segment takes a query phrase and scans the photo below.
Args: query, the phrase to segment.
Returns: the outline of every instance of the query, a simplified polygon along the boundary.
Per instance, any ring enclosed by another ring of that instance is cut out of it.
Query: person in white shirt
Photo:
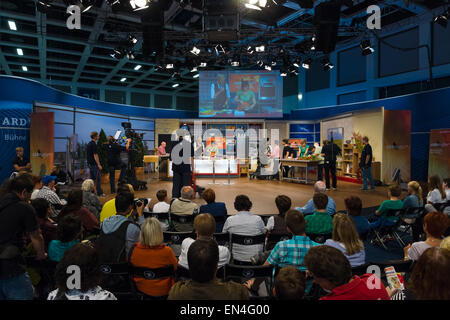
[[[39,191],[43,186],[42,179],[42,177],[38,176],[33,176],[32,178],[34,185],[34,187],[30,200],[32,200],[36,199],[37,195]]]
[[[215,231],[216,227],[216,223],[214,218],[211,214],[207,213],[202,213],[195,217],[193,226],[197,236],[196,239],[213,239],[213,235]],[[195,240],[191,238],[186,238],[182,242],[178,265],[183,267],[189,270],[188,261],[188,252],[189,248]],[[228,249],[224,246],[219,246],[219,257],[218,268],[222,267],[229,263],[230,259],[230,253]]]
[[[260,235],[265,233],[265,226],[262,218],[249,212],[252,206],[252,203],[246,195],[239,195],[235,198],[234,207],[238,212],[236,215],[228,217],[224,225],[222,232],[227,232],[233,234],[252,236]],[[232,247],[232,254],[234,260],[245,262],[250,262],[251,257],[263,251],[263,244],[251,245],[246,245],[234,244]]]
[[[155,213],[168,213],[170,208],[170,203],[169,205],[168,200],[167,191],[163,189],[158,191],[156,195],[159,202],[154,205],[153,208],[152,212]],[[163,231],[167,231],[169,227],[169,224],[167,219],[160,219],[159,222],[160,220],[161,227]]]
[[[440,177],[437,175],[433,175],[429,177],[429,179],[428,184],[430,192],[428,193],[427,198],[427,203],[425,207],[428,212],[437,211],[433,204],[438,204],[445,203],[447,200],[446,192],[444,192]]]

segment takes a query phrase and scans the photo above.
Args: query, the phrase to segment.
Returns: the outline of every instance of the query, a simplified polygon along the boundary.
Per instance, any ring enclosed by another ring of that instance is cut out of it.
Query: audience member
[[[206,205],[202,205],[199,212],[202,213],[208,213],[212,215],[214,218],[214,216],[218,216],[227,217],[227,211],[225,203],[221,202],[217,202],[215,201],[216,197],[214,190],[210,188],[208,188],[202,192],[202,197],[207,203]],[[217,223],[215,232],[219,233],[222,232],[223,227],[224,223]]]
[[[425,250],[418,260],[415,264],[410,278],[405,286],[405,290],[391,291],[389,287],[387,289],[391,296],[391,300],[450,300],[450,279],[448,272],[450,269],[450,251],[448,250],[437,247],[433,247]]]
[[[167,190],[162,189],[158,191],[156,195],[158,200],[158,204],[157,202],[153,207],[153,213],[168,213],[170,209],[170,204],[168,203],[168,199]],[[169,228],[169,223],[167,219],[159,219],[163,231],[167,231]]]
[[[102,275],[98,253],[92,245],[88,242],[83,242],[76,245],[72,248],[68,250],[56,268],[55,277],[57,289],[51,292],[48,296],[47,300],[118,300],[111,292],[104,290],[99,286]],[[78,266],[81,273],[80,278],[80,289],[69,289],[66,285],[71,282],[70,277],[73,277],[73,273],[68,272],[71,266]]]
[[[143,215],[144,205],[137,207],[135,211],[138,218],[138,225],[132,221],[133,218],[132,213],[134,206],[134,195],[129,192],[122,191],[117,194],[115,198],[115,205],[117,213],[104,220],[101,226],[101,233],[95,244],[99,248],[101,262],[108,263],[126,262],[129,251],[133,244],[138,242],[140,234],[140,226],[144,223],[145,219]]]
[[[202,213],[195,217],[193,226],[196,233],[197,239],[213,239],[213,235],[216,228],[216,222],[212,215],[208,213]],[[180,253],[178,264],[183,267],[189,269],[187,256],[189,248],[195,240],[191,238],[187,238],[183,240],[181,247],[181,255]],[[218,268],[222,267],[229,263],[230,259],[230,253],[227,247],[221,246],[219,244],[219,255]]]
[[[43,237],[44,238],[45,248],[47,248],[50,241],[57,239],[57,224],[50,217],[50,206],[47,200],[41,198],[31,200],[31,204],[35,210],[36,214]]]
[[[448,204],[450,201],[450,178],[445,178],[447,179],[443,179],[443,189],[446,194],[446,199]],[[450,205],[447,205],[444,209],[443,211],[446,215],[450,217]]]
[[[100,213],[100,221],[101,223],[108,218],[112,216],[116,215],[117,211],[116,210],[116,204],[115,206],[116,197],[115,197],[104,204]],[[124,192],[131,193],[134,200],[134,190],[131,184],[123,184],[118,187],[118,193]],[[133,211],[130,211],[127,217],[131,215]]]
[[[184,186],[181,190],[181,197],[173,200],[170,206],[170,215],[175,231],[180,232],[186,232],[193,231],[193,223],[191,222],[181,223],[173,220],[172,215],[181,216],[194,216],[198,214],[198,205],[191,201],[194,199],[194,192],[191,186]]]
[[[335,248],[343,252],[348,259],[352,268],[358,266],[365,264],[365,251],[363,242],[360,239],[356,230],[356,228],[352,220],[348,215],[341,213],[337,213],[333,218],[333,226],[332,239],[326,240],[325,244]]]
[[[51,176],[55,176],[56,178],[56,183],[60,183],[65,184],[67,180],[67,174],[66,172],[62,170],[60,165],[54,165],[52,169]]]
[[[38,176],[32,176],[33,184],[34,184],[34,188],[30,199],[32,200],[36,199],[37,195],[39,191],[43,186],[42,179],[42,177]]]
[[[425,206],[428,212],[435,211],[437,211],[435,207],[432,205],[437,204],[445,203],[447,201],[446,194],[443,189],[443,185],[439,176],[437,175],[433,175],[429,177],[428,184],[429,192],[427,196],[427,203]]]
[[[409,208],[416,208],[421,207],[423,206],[422,189],[420,185],[417,181],[412,181],[408,183],[408,195],[403,201],[403,207],[404,209]]]
[[[25,234],[29,234],[32,245],[36,253],[36,259],[41,260],[46,258],[44,247],[44,242],[36,216],[35,210],[28,203],[31,194],[33,190],[33,182],[28,173],[7,181],[2,185],[0,199],[0,300],[31,300],[33,297],[33,289],[31,281],[25,267],[25,261],[21,254],[24,248],[24,238]]]
[[[305,257],[304,262],[307,268],[307,275],[311,276],[318,285],[328,293],[319,300],[389,300],[389,296],[380,279],[374,274],[367,274],[360,276],[352,276],[352,270],[349,261],[341,251],[335,248],[325,245],[321,245],[309,249]],[[379,282],[380,286],[373,285]]]
[[[288,232],[286,229],[285,217],[286,213],[290,210],[292,203],[290,198],[284,195],[280,195],[276,197],[275,201],[279,214],[269,218],[266,227],[267,231],[273,234],[287,234]],[[276,243],[277,242],[269,242],[269,240],[266,244],[266,250],[272,250]]]
[[[306,223],[306,234],[331,234],[333,228],[332,217],[327,213],[327,209],[328,197],[325,193],[316,193],[313,198],[314,206],[317,210],[313,214],[305,217]]]
[[[102,205],[99,198],[95,193],[94,185],[94,181],[91,179],[86,179],[82,184],[81,188],[83,191],[83,206],[87,209],[96,217],[97,221],[100,221],[100,213],[102,209]]]
[[[263,220],[259,216],[251,214],[250,211],[252,203],[246,195],[237,195],[234,202],[234,207],[237,211],[236,215],[228,217],[225,223],[222,231],[233,234],[253,236],[263,234],[265,233],[265,226]],[[233,244],[233,260],[240,262],[250,262],[251,257],[263,251],[263,244],[250,245]]]
[[[399,198],[402,191],[400,185],[395,184],[390,186],[388,192],[388,196],[389,200],[383,201],[381,205],[375,213],[379,218],[375,221],[370,224],[371,228],[377,228],[381,226],[390,226],[394,225],[397,221],[399,217],[392,216],[388,216],[389,210],[398,210],[403,208],[403,202]]]
[[[82,233],[82,225],[81,220],[77,216],[70,214],[63,216],[58,222],[57,229],[57,240],[50,241],[48,248],[48,255],[50,260],[58,262],[63,258],[65,252],[80,242]]]
[[[211,239],[198,239],[189,247],[188,254],[188,263],[192,280],[178,281],[170,290],[168,300],[249,300],[248,290],[242,285],[232,281],[224,282],[219,281],[216,277],[219,259],[219,249],[217,243]]]
[[[302,300],[304,296],[306,283],[305,278],[305,274],[297,268],[290,266],[286,266],[280,270],[278,274],[275,278],[274,284],[273,293],[277,300]]]
[[[64,216],[70,214],[72,214],[79,217],[79,218],[82,223],[84,229],[90,232],[99,227],[99,222],[91,212],[87,208],[82,207],[83,203],[83,190],[72,190],[68,196],[68,202],[66,206],[62,209],[58,217],[58,220]]]
[[[305,216],[309,214],[313,214],[316,210],[317,209],[314,204],[313,198],[311,198],[306,204],[304,207],[295,207],[295,210],[298,210],[304,214]],[[328,200],[326,208],[326,212],[331,215],[333,215],[334,214],[336,210],[336,206],[335,202],[331,197],[327,196]],[[324,182],[322,181],[317,181],[314,186],[314,188],[315,194],[320,193],[321,193],[325,194],[326,190],[326,186]]]
[[[62,206],[65,204],[59,197],[56,193],[55,187],[55,183],[56,177],[54,176],[47,175],[42,178],[43,186],[39,191],[36,196],[36,198],[44,198],[50,203],[52,212],[51,217],[55,219],[58,215]]]
[[[350,217],[353,221],[355,225],[357,231],[360,237],[366,235],[370,229],[370,225],[368,219],[361,215],[362,209],[362,202],[360,198],[356,196],[351,196],[344,199],[347,212]]]
[[[431,247],[439,247],[441,243],[443,234],[447,229],[450,225],[449,222],[450,218],[441,212],[430,212],[425,216],[423,228],[425,232],[426,236],[426,240],[413,243],[404,248],[405,260],[418,260],[422,253],[427,249]]]
[[[148,218],[142,225],[139,237],[139,241],[135,246],[131,248],[130,258],[130,262],[133,266],[154,269],[172,265],[175,271],[176,270],[178,262],[171,248],[163,244],[163,232],[159,221],[155,218]],[[140,277],[134,277],[137,289],[146,295],[158,299],[166,299],[171,287],[174,283],[174,277],[160,279],[150,280]]]

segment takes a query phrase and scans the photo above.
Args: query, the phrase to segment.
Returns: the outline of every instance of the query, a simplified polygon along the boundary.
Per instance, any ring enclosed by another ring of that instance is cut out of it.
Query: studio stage
[[[211,185],[212,179],[208,178],[198,178],[196,184],[206,188],[210,187],[214,189],[217,202],[225,202],[229,214],[235,214],[236,212],[233,205],[235,196],[241,194],[245,194],[249,197],[253,204],[252,213],[259,214],[273,214],[278,213],[275,203],[276,196],[283,194],[289,196],[293,202],[293,207],[298,206],[304,206],[314,193],[314,189],[312,184],[307,185],[289,182],[282,182],[275,180],[250,180],[246,177],[240,178],[231,178],[232,185],[223,185],[229,180],[225,178],[216,178],[216,185]],[[364,191],[360,190],[363,185],[347,182],[338,181],[338,190],[325,192],[336,201],[337,210],[345,210],[345,206],[344,199],[352,194],[361,197],[363,203],[363,207],[368,207],[380,205],[383,201],[387,199],[387,187],[378,187],[372,191]],[[147,184],[148,190],[135,192],[137,197],[152,198],[152,203],[157,202],[156,196],[156,192],[161,189],[166,189],[168,193],[169,199],[171,197],[172,181],[158,181],[152,174],[152,178],[147,178]],[[193,201],[201,205],[207,203],[196,194],[197,198]],[[106,194],[110,189],[109,184],[101,185]],[[115,196],[108,194],[106,198],[100,200],[109,200]],[[144,180],[144,176],[138,176],[138,178]]]

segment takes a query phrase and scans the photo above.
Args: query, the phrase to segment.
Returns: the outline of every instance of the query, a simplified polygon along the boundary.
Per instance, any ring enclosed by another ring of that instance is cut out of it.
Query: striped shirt
[[[291,239],[285,241],[281,241],[276,244],[270,255],[267,260],[269,264],[278,266],[281,268],[286,266],[293,265],[297,266],[302,271],[306,271],[306,268],[303,264],[305,255],[310,248],[316,246],[321,245],[311,240],[306,236],[300,236],[296,235]]]
[[[62,205],[64,204],[56,193],[46,186],[43,186],[39,191],[36,196],[36,198],[41,198],[45,199],[51,204],[52,204],[51,208],[52,214],[51,212],[51,217],[54,218],[59,214],[60,210],[54,209],[56,208],[52,205]]]

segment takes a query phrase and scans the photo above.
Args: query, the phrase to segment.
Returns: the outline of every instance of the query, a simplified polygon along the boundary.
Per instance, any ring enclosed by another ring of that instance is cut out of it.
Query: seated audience
[[[450,251],[448,250],[436,247],[426,249],[415,264],[411,275],[403,290],[393,291],[388,287],[386,289],[391,296],[391,300],[450,300],[450,279],[448,272],[450,269]]]
[[[42,233],[43,239],[44,237],[45,248],[47,248],[50,241],[57,239],[57,224],[50,217],[50,206],[47,200],[41,198],[36,199],[31,201],[31,206],[35,209],[39,224]]]
[[[43,185],[42,181],[42,177],[38,176],[32,176],[33,184],[34,184],[34,188],[30,199],[32,200],[36,199],[37,195],[39,191],[42,187]]]
[[[56,177],[56,183],[61,183],[65,184],[67,180],[67,176],[66,172],[62,170],[60,165],[54,165],[52,171],[50,175]]]
[[[135,211],[138,219],[138,224],[135,224],[132,219],[134,218],[132,214],[134,206],[134,195],[129,192],[122,191],[117,194],[115,198],[115,206],[117,213],[104,220],[101,226],[101,234],[94,244],[97,246],[100,253],[100,261],[106,263],[111,263],[126,262],[129,252],[129,251],[133,244],[139,241],[140,231],[140,226],[144,223],[145,219],[143,215],[144,205],[137,207]]]
[[[60,207],[65,204],[59,197],[56,193],[55,187],[55,183],[56,177],[47,175],[42,178],[43,187],[39,191],[36,196],[36,198],[43,198],[47,200],[50,204],[52,213],[50,218],[56,218],[60,211]]]
[[[30,236],[32,246],[36,253],[36,260],[42,260],[46,258],[44,243],[34,209],[28,204],[29,198],[33,189],[33,182],[30,175],[24,174],[5,181],[0,189],[0,243],[2,244],[0,250],[0,282],[1,286],[0,295],[0,300],[31,300],[33,297],[33,288],[31,280],[26,268],[24,259],[21,254],[25,246],[24,241],[26,235]],[[9,285],[2,285],[5,283]]]
[[[79,243],[81,238],[82,232],[82,225],[80,220],[77,216],[69,214],[61,218],[58,223],[57,228],[57,240],[53,240],[49,243],[48,248],[48,255],[50,260],[58,262],[62,259],[66,251]]]
[[[197,239],[213,239],[213,235],[216,228],[216,222],[212,215],[207,213],[202,213],[195,217],[193,226],[196,233]],[[188,253],[189,248],[195,240],[191,238],[187,238],[183,240],[181,247],[181,255],[180,253],[178,264],[183,267],[187,269],[189,268],[187,259]],[[218,268],[222,267],[229,263],[230,259],[230,253],[228,248],[219,245],[219,257]]]
[[[266,227],[267,231],[273,234],[287,234],[288,232],[286,229],[285,217],[286,213],[290,210],[292,203],[290,198],[284,195],[280,195],[276,197],[275,201],[279,214],[275,216],[269,217]],[[272,242],[266,242],[266,250],[272,250],[276,243]]]
[[[191,186],[184,186],[181,191],[181,197],[173,200],[170,206],[170,216],[172,220],[175,231],[180,232],[186,232],[193,231],[193,222],[184,223],[180,223],[176,221],[175,222],[171,215],[182,216],[193,216],[197,215],[198,211],[198,205],[191,201],[194,199],[194,192]]]
[[[397,221],[399,217],[391,216],[387,215],[390,210],[398,210],[403,208],[403,202],[399,198],[402,191],[399,185],[395,184],[390,186],[388,192],[388,196],[389,200],[383,201],[381,205],[375,213],[378,219],[370,224],[370,228],[377,228],[381,226],[390,226],[394,225]]]
[[[426,236],[426,240],[413,243],[404,248],[405,260],[418,260],[422,253],[427,249],[431,247],[439,247],[441,243],[442,239],[444,233],[450,225],[450,220],[448,216],[441,212],[430,212],[425,216],[423,228],[425,232]]]
[[[93,214],[86,208],[82,207],[83,201],[83,190],[72,190],[68,196],[68,202],[66,206],[62,209],[58,217],[58,220],[64,216],[68,214],[72,214],[79,217],[82,223],[84,229],[90,232],[99,227],[99,223]]]
[[[422,193],[422,189],[420,185],[417,181],[412,181],[408,183],[408,195],[403,201],[403,207],[404,209],[409,208],[415,208],[422,207],[423,205]]]
[[[158,203],[154,204],[152,212],[155,213],[168,213],[170,208],[170,204],[168,202],[167,190],[159,190],[156,195],[158,200]],[[161,226],[163,231],[167,231],[169,228],[169,223],[167,219],[160,219]]]
[[[446,192],[444,192],[440,177],[437,175],[433,175],[429,177],[428,184],[429,192],[427,196],[427,203],[425,206],[428,212],[435,211],[437,211],[433,204],[439,204],[444,203],[447,201]]]
[[[278,274],[275,278],[274,284],[273,293],[277,300],[302,300],[304,296],[306,283],[305,274],[297,268],[290,266],[288,266],[281,269]]]
[[[94,185],[94,181],[91,179],[87,179],[83,181],[81,188],[83,191],[83,207],[84,207],[90,211],[96,217],[97,221],[100,221],[100,213],[102,209],[102,205],[99,198],[95,193]]]
[[[389,296],[380,279],[373,274],[367,274],[360,276],[352,276],[352,270],[349,261],[341,251],[335,248],[325,245],[321,245],[309,249],[304,260],[307,270],[307,275],[311,276],[318,285],[328,293],[319,300],[389,300]],[[378,287],[374,284],[379,283]]]
[[[163,234],[160,223],[156,218],[149,218],[142,225],[138,243],[133,247],[131,248],[132,252],[129,262],[134,266],[152,269],[160,268],[171,265],[176,270],[178,262],[171,248],[163,244]],[[159,299],[166,299],[171,287],[174,283],[174,277],[165,278],[161,279],[149,280],[139,277],[134,277],[137,289],[146,295]]]
[[[304,214],[305,216],[309,214],[313,214],[317,209],[314,204],[313,198],[311,198],[306,204],[304,207],[295,207],[295,210],[298,210]],[[335,202],[331,197],[327,196],[328,200],[327,204],[326,211],[328,214],[332,215],[334,214],[336,210],[336,206]],[[314,186],[314,188],[315,194],[320,193],[325,194],[326,188],[326,184],[322,181],[317,181]]]
[[[198,239],[189,247],[188,254],[188,263],[192,280],[180,281],[176,282],[169,292],[168,300],[249,300],[249,295],[248,290],[242,285],[233,281],[223,282],[219,281],[216,277],[219,259],[219,249],[217,243],[211,239]]]
[[[332,217],[327,213],[327,209],[328,197],[323,193],[316,193],[313,198],[314,204],[316,211],[311,215],[305,216],[306,224],[306,234],[331,234],[333,228]]]
[[[111,292],[104,290],[99,286],[102,275],[98,253],[90,243],[83,242],[76,245],[72,248],[68,250],[60,262],[57,266],[55,274],[55,278],[57,289],[51,292],[48,296],[48,300],[118,300]],[[72,282],[70,278],[73,274],[67,272],[69,267],[74,265],[79,267],[81,272],[80,283],[80,290],[67,288],[67,284]]]
[[[228,217],[224,225],[222,232],[227,232],[233,234],[253,236],[263,234],[265,233],[265,228],[263,220],[259,216],[251,214],[250,211],[252,203],[246,195],[239,195],[235,197],[234,206],[237,211],[236,215]],[[251,257],[263,251],[263,244],[249,245],[233,244],[232,246],[233,260],[237,260],[238,262],[250,262]]]
[[[361,215],[362,209],[362,202],[360,198],[355,196],[350,196],[344,200],[347,212],[350,217],[354,223],[359,236],[366,235],[370,229],[370,225],[368,219]]]
[[[116,207],[115,203],[116,199],[115,197],[104,204],[100,213],[100,221],[101,223],[106,219],[112,216],[116,215],[117,211],[116,212]],[[123,192],[127,192],[132,194],[132,195],[134,199],[134,190],[131,184],[123,184],[118,186],[118,193]],[[134,210],[130,211],[127,217],[129,217],[133,211]]]
[[[215,194],[214,190],[210,188],[208,188],[202,192],[202,197],[207,203],[206,205],[202,205],[199,212],[202,213],[208,213],[212,215],[213,217],[216,216],[220,216],[227,217],[227,211],[225,203],[221,202],[215,202],[216,195]],[[223,223],[217,223],[215,232],[219,233],[222,232],[223,227]]]
[[[333,218],[333,226],[332,239],[326,240],[325,244],[335,248],[341,251],[348,259],[352,267],[359,266],[365,264],[365,251],[363,242],[360,239],[356,230],[354,223],[348,215],[341,213],[337,213]]]

